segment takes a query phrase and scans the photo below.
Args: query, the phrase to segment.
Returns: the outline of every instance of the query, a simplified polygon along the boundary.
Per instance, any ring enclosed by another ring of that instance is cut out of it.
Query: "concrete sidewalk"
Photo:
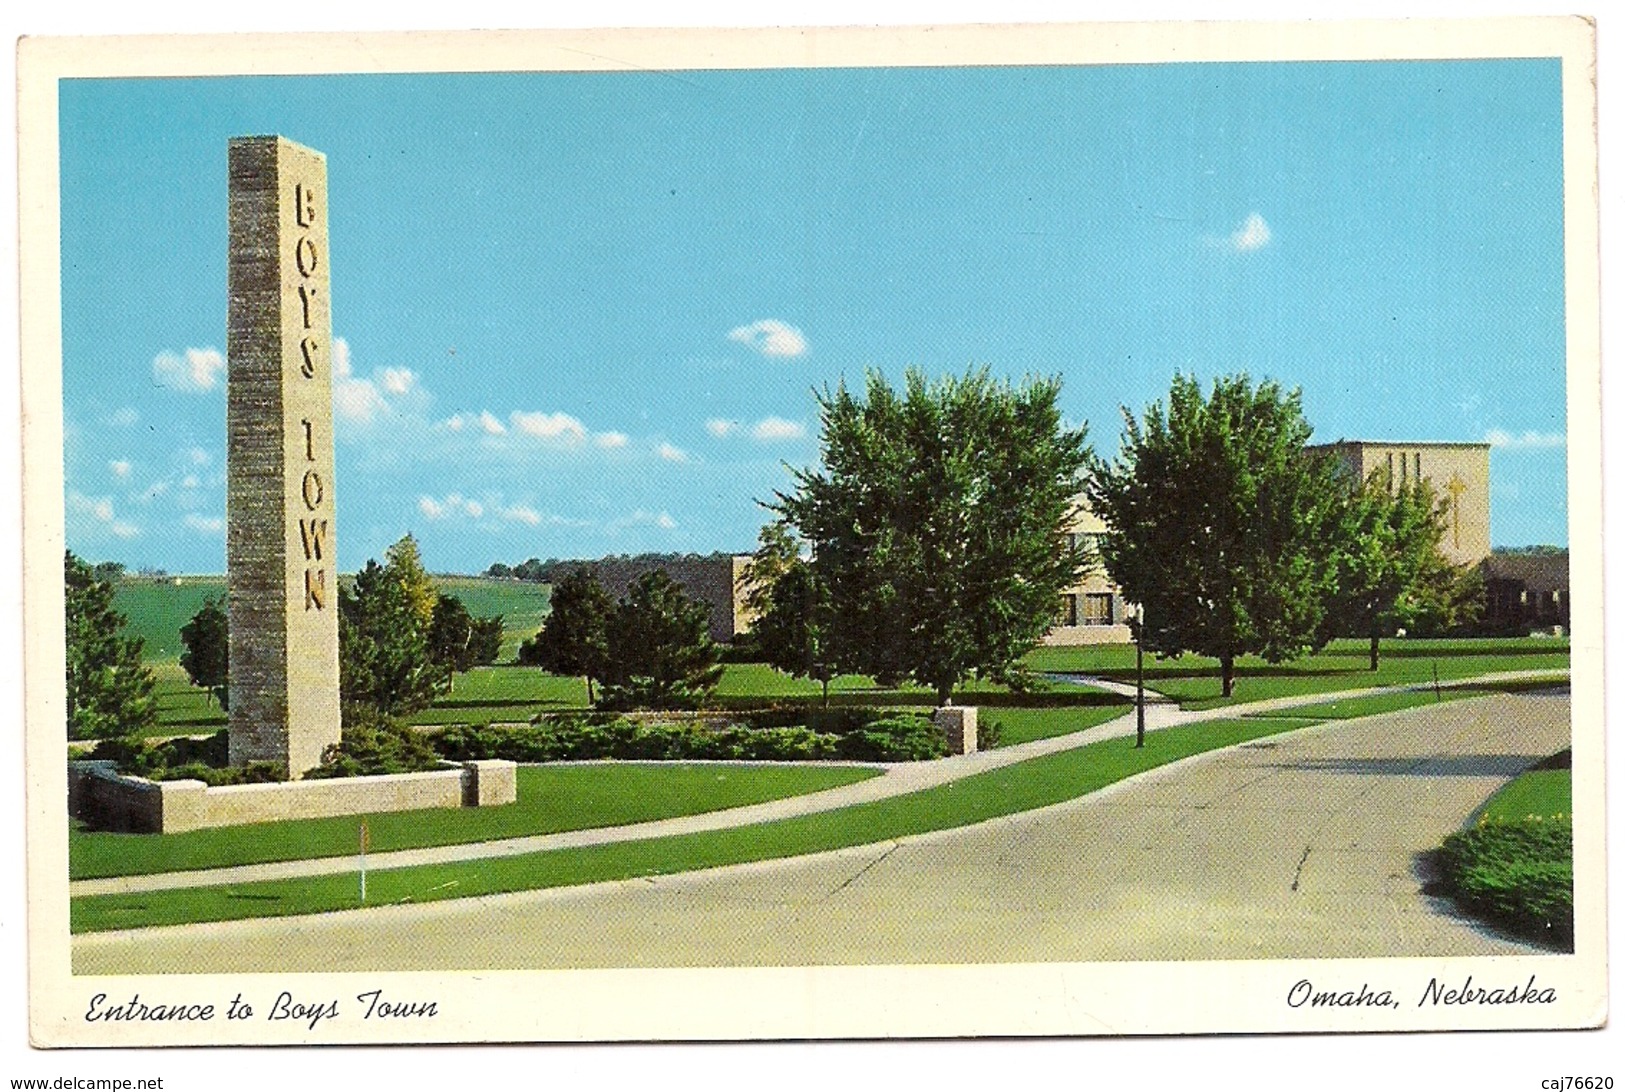
[[[1042,756],[1136,733],[1136,716],[1132,713],[1082,731],[968,755],[888,766],[881,776],[827,790],[730,809],[633,824],[373,854],[368,857],[369,871],[505,856],[722,829],[823,812],[918,791]],[[349,855],[201,870],[73,881],[69,886],[70,896],[130,893],[354,872],[357,860]],[[1146,725],[1148,732],[1179,725],[1371,695],[1432,689],[1432,684],[1373,688],[1282,698],[1190,712],[1164,702],[1146,705]],[[1505,672],[1441,685],[1454,687],[1550,676],[1549,672]]]
[[[1536,951],[1462,918],[1425,893],[1421,856],[1462,825],[1483,800],[1521,770],[1569,743],[1569,702],[1566,693],[1487,696],[1323,725],[1193,757],[1065,803],[970,826],[801,857],[612,883],[316,915],[89,934],[73,938],[73,973],[231,972],[734,966],[1501,955]]]

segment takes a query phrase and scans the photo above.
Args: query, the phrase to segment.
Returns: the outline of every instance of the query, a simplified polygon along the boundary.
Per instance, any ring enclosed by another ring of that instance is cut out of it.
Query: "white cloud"
[[[615,431],[609,431],[595,434],[593,440],[595,445],[604,449],[613,449],[624,448],[630,440],[626,433]]]
[[[476,500],[465,498],[460,493],[452,492],[439,499],[425,495],[421,496],[418,501],[419,511],[428,519],[435,520],[458,517],[480,519],[485,513],[485,506]]]
[[[139,527],[116,517],[112,499],[108,497],[90,497],[75,491],[70,491],[67,498],[68,508],[70,512],[89,516],[97,523],[102,525],[116,537],[128,539],[140,535]]]
[[[523,523],[533,527],[542,524],[542,516],[530,507],[522,505],[513,505],[499,509],[497,514],[506,521]]]
[[[634,526],[654,526],[664,530],[672,530],[678,526],[677,521],[665,510],[655,512],[644,509],[638,509],[627,516],[613,520],[605,526],[612,534]]]
[[[116,478],[123,480],[128,478],[132,470],[132,463],[128,460],[111,460],[108,464],[109,469]]]
[[[139,421],[139,413],[132,407],[125,406],[117,410],[110,416],[109,420],[112,425],[120,427],[131,427]]]
[[[383,410],[387,408],[387,403],[370,380],[335,376],[333,387],[334,411],[340,418],[360,423],[369,423]]]
[[[1239,227],[1230,234],[1229,241],[1231,248],[1239,252],[1249,252],[1261,249],[1271,241],[1272,233],[1268,224],[1258,212],[1251,212]]]
[[[746,345],[765,356],[778,357],[793,357],[803,355],[807,350],[807,340],[800,330],[777,319],[769,318],[734,328],[727,333],[728,338]]]
[[[199,466],[207,466],[211,461],[211,457],[208,451],[200,447],[194,446],[184,453],[186,458],[192,465]]]
[[[379,417],[398,415],[404,408],[422,410],[430,400],[428,392],[422,386],[415,371],[403,367],[382,367],[374,369],[370,378],[355,376],[351,349],[344,338],[335,336],[332,347],[334,412],[340,420],[362,425],[369,424]]]
[[[443,422],[445,427],[454,432],[459,432],[463,429],[465,422],[462,415],[455,415]]]
[[[1489,429],[1485,435],[1485,441],[1496,449],[1512,450],[1558,449],[1566,446],[1566,436],[1562,433],[1540,433],[1532,430],[1516,435],[1501,429]]]
[[[224,519],[220,517],[206,517],[193,513],[187,513],[183,518],[184,525],[201,533],[218,534],[224,530]]]
[[[181,483],[181,487],[185,489],[198,489],[201,485],[201,480],[195,475],[188,474],[184,477]],[[167,482],[165,486],[167,490]]]
[[[511,423],[517,431],[546,440],[574,446],[585,441],[587,434],[584,424],[578,419],[561,411],[550,414],[538,411],[514,411],[510,416]]]
[[[227,364],[222,353],[213,348],[188,348],[181,354],[166,349],[155,356],[152,366],[154,379],[161,385],[178,391],[201,392],[210,390],[218,386]]]
[[[806,428],[800,423],[776,416],[769,416],[758,421],[751,429],[753,439],[764,442],[805,438]]]
[[[478,421],[484,432],[490,435],[500,435],[505,434],[507,430],[501,421],[488,411],[481,411]]]
[[[706,421],[704,425],[705,430],[712,436],[719,439],[726,437],[738,427],[738,421],[718,418],[713,418]]]
[[[688,456],[686,452],[668,442],[661,442],[656,449],[657,455],[664,460],[681,463],[688,461]]]
[[[378,371],[378,381],[386,393],[399,397],[406,395],[417,385],[417,375],[409,369],[403,368],[383,368]]]

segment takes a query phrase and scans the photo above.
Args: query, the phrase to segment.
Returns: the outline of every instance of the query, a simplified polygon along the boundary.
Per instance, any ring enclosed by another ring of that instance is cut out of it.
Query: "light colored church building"
[[[1385,470],[1396,487],[1418,480],[1429,482],[1437,498],[1451,502],[1440,551],[1455,565],[1477,565],[1490,555],[1489,443],[1382,442],[1347,440],[1310,448],[1336,453],[1360,480],[1366,480],[1374,471]]]
[[[1352,440],[1312,446],[1310,450],[1330,451],[1343,459],[1348,469],[1362,481],[1378,470],[1388,471],[1391,481],[1399,486],[1419,479],[1430,483],[1437,498],[1451,501],[1441,551],[1454,565],[1477,565],[1490,555],[1489,504],[1489,445],[1485,443],[1383,442]],[[1128,621],[1134,610],[1103,570],[1097,569],[1062,594],[1055,625],[1043,640],[1048,646],[1127,642],[1133,640]],[[1107,530],[1105,523],[1086,507],[1080,495],[1078,512],[1071,531],[1074,537],[1091,543]]]

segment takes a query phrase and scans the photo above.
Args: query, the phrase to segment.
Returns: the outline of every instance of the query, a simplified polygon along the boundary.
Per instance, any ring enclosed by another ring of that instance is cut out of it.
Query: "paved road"
[[[1127,737],[1137,730],[1135,714],[1130,713],[1106,723],[1080,731],[986,751],[934,760],[879,765],[884,771],[880,776],[817,792],[728,809],[632,824],[372,854],[369,867],[380,870],[503,856],[723,829],[821,812],[919,791],[980,773],[1111,738]],[[341,856],[187,871],[81,880],[70,883],[70,896],[113,894],[346,873],[355,870],[353,857]],[[1147,706],[1146,725],[1148,732],[1190,723],[1371,695],[1427,689],[1422,685],[1368,688],[1325,694],[1298,695],[1197,711],[1182,710],[1159,694]],[[1503,672],[1444,684],[1446,688],[1550,676],[1551,672]]]
[[[646,880],[291,919],[211,924],[82,936],[74,939],[74,973],[372,970],[1089,960],[1484,955],[1530,951],[1463,920],[1423,893],[1416,858],[1465,821],[1483,799],[1512,776],[1570,741],[1567,693],[1475,698],[1306,730],[1166,767],[1081,800],[972,827],[809,857]]]

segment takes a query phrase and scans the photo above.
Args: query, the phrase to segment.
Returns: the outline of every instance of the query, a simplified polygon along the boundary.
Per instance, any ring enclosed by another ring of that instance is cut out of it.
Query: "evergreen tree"
[[[1143,621],[1136,623],[1144,649],[1170,657],[1188,651],[1219,659],[1224,696],[1233,694],[1236,657],[1253,653],[1275,664],[1306,653],[1321,641],[1324,606],[1335,585],[1337,515],[1343,488],[1333,459],[1304,450],[1312,430],[1302,414],[1300,392],[1285,393],[1273,381],[1255,385],[1243,375],[1217,379],[1208,398],[1193,378],[1176,376],[1166,406],[1153,402],[1139,422],[1126,410],[1121,452],[1113,463],[1092,457],[1087,497],[1109,528],[1100,545],[1105,567],[1128,599],[1141,605]]]
[[[693,600],[662,570],[652,570],[637,580],[611,614],[606,628],[607,662],[601,706],[608,708],[692,708],[713,690],[723,671],[710,632],[709,607]]]
[[[340,687],[343,704],[365,706],[379,713],[398,716],[422,710],[432,702],[445,677],[430,657],[427,632],[402,581],[390,570],[372,560],[357,574],[353,586],[340,589]]]
[[[615,604],[589,569],[578,567],[569,571],[553,586],[550,598],[550,612],[541,630],[521,646],[518,658],[520,663],[539,667],[552,674],[585,677],[589,703],[594,702],[593,681],[604,678],[608,665],[608,623]]]
[[[811,570],[830,598],[827,656],[835,668],[893,680],[910,675],[948,702],[954,686],[969,675],[1005,679],[1053,623],[1056,600],[1084,567],[1085,552],[1067,539],[1085,456],[1085,429],[1064,427],[1058,407],[1059,380],[1029,380],[1017,388],[977,371],[932,382],[910,370],[901,393],[872,373],[862,398],[841,386],[822,395],[822,468],[797,472],[794,494],[780,494],[774,508],[812,547]]]
[[[443,593],[438,595],[428,635],[429,656],[444,674],[445,688],[448,692],[454,689],[454,675],[468,670],[474,665],[473,646],[474,620],[460,599]]]
[[[181,631],[180,635],[184,650],[180,657],[180,665],[186,672],[193,685],[205,688],[226,709],[229,702],[229,620],[220,598],[209,598]]]
[[[439,593],[423,565],[418,545],[409,532],[386,551],[385,567],[402,585],[420,627],[426,632],[432,624]]]
[[[121,635],[128,619],[113,607],[113,588],[109,582],[97,579],[89,567],[69,550],[65,555],[66,720],[69,738],[78,739],[151,733],[157,722],[154,677],[141,661],[142,640]]]

